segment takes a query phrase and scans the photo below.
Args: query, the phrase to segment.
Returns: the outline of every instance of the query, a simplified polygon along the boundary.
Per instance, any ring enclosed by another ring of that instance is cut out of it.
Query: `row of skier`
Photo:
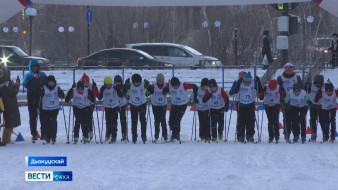
[[[158,73],[154,84],[150,84],[137,73],[123,83],[122,79],[118,74],[113,79],[108,76],[104,78],[104,84],[99,90],[95,82],[90,83],[89,78],[85,73],[79,82],[73,85],[65,95],[57,84],[54,76],[42,77],[32,77],[31,81],[40,80],[41,85],[38,89],[39,104],[41,127],[41,136],[48,143],[56,141],[57,119],[59,108],[59,97],[67,102],[71,102],[75,118],[75,123],[73,131],[74,143],[79,141],[79,130],[81,126],[84,144],[88,142],[93,138],[93,115],[95,99],[103,100],[103,106],[105,110],[106,129],[105,140],[112,143],[116,142],[118,114],[120,116],[122,141],[127,141],[128,137],[126,113],[126,105],[130,104],[131,118],[132,142],[136,143],[138,138],[137,129],[138,119],[141,125],[141,138],[144,144],[147,140],[146,132],[147,128],[147,96],[150,96],[155,123],[155,142],[158,142],[161,125],[163,139],[168,142],[168,133],[166,123],[167,94],[171,95],[171,106],[169,118],[169,126],[171,133],[170,141],[180,140],[181,121],[190,100],[186,91],[191,88],[193,92],[190,98],[196,105],[198,111],[200,131],[199,135],[201,139],[212,143],[224,140],[224,114],[229,108],[229,98],[226,92],[218,86],[216,80],[203,78],[200,85],[183,83],[176,77],[171,78],[167,84],[162,73]],[[293,133],[293,141],[297,143],[300,138],[304,143],[306,139],[306,118],[308,107],[310,105],[310,122],[312,133],[311,140],[316,141],[317,122],[318,118],[323,132],[323,141],[329,141],[329,129],[331,124],[331,141],[334,141],[336,102],[336,93],[331,82],[324,83],[323,75],[317,75],[312,82],[307,83],[303,88],[301,79],[293,71],[294,66],[288,62],[282,75],[276,80],[272,79],[262,87],[259,77],[243,72],[239,72],[239,79],[234,82],[229,94],[234,95],[238,113],[236,129],[237,140],[241,142],[255,142],[254,138],[256,118],[255,113],[255,106],[258,97],[263,100],[268,119],[269,142],[279,141],[279,109],[283,110],[284,135],[287,142],[290,142],[291,128]],[[33,140],[37,139],[36,127],[31,127]],[[40,74],[39,67],[36,63],[37,68],[35,72]],[[257,135],[259,141],[261,135]]]

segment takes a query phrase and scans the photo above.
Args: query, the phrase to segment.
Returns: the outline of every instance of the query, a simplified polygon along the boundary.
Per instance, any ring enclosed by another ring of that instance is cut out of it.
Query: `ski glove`
[[[165,95],[166,95],[168,91],[167,87],[164,87],[162,91],[162,94]]]
[[[106,88],[106,86],[104,85],[100,88],[100,92],[103,92]]]
[[[192,83],[193,88],[193,92],[196,93],[197,93],[198,89],[197,85],[193,84]]]
[[[202,102],[205,103],[213,96],[212,93],[210,93],[204,98],[203,98]]]
[[[76,87],[76,83],[74,82],[72,86],[72,88],[75,88]]]
[[[126,78],[125,85],[129,85],[130,83],[130,78],[128,78],[127,80]]]
[[[149,84],[149,81],[145,79],[144,80],[144,85],[146,88]]]
[[[229,104],[225,104],[224,111],[227,112],[228,112],[229,108]]]
[[[265,92],[266,92],[267,88],[265,84],[262,90]]]
[[[92,83],[93,87],[97,87],[96,81],[95,83],[93,79]]]

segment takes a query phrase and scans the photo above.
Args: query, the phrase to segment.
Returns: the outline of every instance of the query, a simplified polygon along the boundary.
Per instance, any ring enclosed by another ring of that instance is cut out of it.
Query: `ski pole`
[[[260,125],[261,124],[260,128],[261,126],[260,131],[260,135],[259,142],[261,142],[262,134],[262,129],[264,118],[264,112],[262,109],[262,115],[261,119],[262,117],[261,121]]]
[[[66,119],[65,114],[64,107],[62,104],[63,115],[64,119],[65,127],[66,134],[68,134],[67,129]],[[62,102],[62,99],[61,100]]]
[[[195,123],[194,121],[195,129],[195,142],[197,140],[196,136],[197,132],[196,127],[197,129],[197,116],[195,116]],[[196,112],[196,111],[195,110],[195,112]]]
[[[126,103],[125,107],[125,111],[124,109],[126,116],[126,136],[127,142],[129,142],[128,135],[129,137],[128,132],[128,118],[129,116],[127,108],[128,108],[128,106]]]
[[[225,139],[227,142],[229,133],[230,126],[231,122],[230,124],[232,116],[233,106],[230,111],[229,121],[228,125],[228,129],[227,134]],[[234,101],[234,96],[233,98],[233,103]],[[225,122],[226,122],[226,121],[225,120]]]
[[[191,135],[191,140],[192,142],[193,134],[193,130],[195,119],[195,111],[194,109],[193,118],[192,126]]]
[[[224,142],[228,141],[227,140],[226,138],[227,134],[227,129],[226,120],[227,112],[223,111],[225,112],[224,115],[224,138],[225,138]],[[229,127],[229,126],[228,125],[228,127]]]
[[[68,127],[67,140],[67,144],[71,143],[69,142],[69,138],[70,129],[71,115],[71,104],[69,104],[69,120],[68,125],[69,123]]]
[[[105,111],[103,108],[102,112],[102,116],[101,127],[101,140],[103,136],[103,131],[104,121]],[[107,132],[107,129],[106,130]]]
[[[153,137],[152,128],[152,124],[150,112],[150,104],[146,105],[148,106],[148,110],[146,111],[149,113],[147,113],[149,117],[149,121],[151,132],[151,136],[152,142],[153,144]]]
[[[97,119],[98,126],[100,141],[100,143],[103,144],[102,139],[102,131],[100,131],[99,119],[97,107],[97,104],[95,104]]]
[[[74,140],[74,124],[75,120],[74,109],[73,110],[73,114],[72,127],[72,143]]]

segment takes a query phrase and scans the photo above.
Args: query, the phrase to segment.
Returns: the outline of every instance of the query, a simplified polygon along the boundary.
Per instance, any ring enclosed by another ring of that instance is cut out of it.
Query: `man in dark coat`
[[[335,68],[336,65],[338,65],[338,41],[337,39],[338,35],[337,33],[333,33],[332,36],[331,47],[327,49],[331,51],[332,57],[331,64],[333,69],[334,68]]]
[[[263,63],[264,61],[264,56],[266,56],[267,57],[268,65],[263,65],[263,69],[265,69],[270,66],[273,62],[273,58],[272,56],[270,44],[271,44],[271,37],[269,35],[269,31],[267,30],[266,29],[263,33],[264,37],[263,35],[263,44],[262,53]]]

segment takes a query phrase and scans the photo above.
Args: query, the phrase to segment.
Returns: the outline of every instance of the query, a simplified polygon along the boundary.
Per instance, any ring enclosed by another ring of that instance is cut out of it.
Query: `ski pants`
[[[292,126],[292,130],[294,137],[294,138],[299,139],[299,135],[301,135],[302,138],[306,138],[306,114],[307,116],[308,107],[307,106],[300,108],[299,107],[291,106],[291,110]]]
[[[240,141],[244,140],[244,136],[245,136],[247,140],[252,140],[255,133],[255,128],[254,130],[255,124],[255,104],[251,104],[253,105],[248,105],[244,106],[240,105],[238,109],[238,132],[237,137],[239,141]],[[246,131],[246,135],[245,135],[245,131]]]
[[[167,105],[159,106],[154,106],[153,104],[152,109],[154,117],[155,133],[155,138],[156,140],[159,138],[160,128],[160,124],[162,128],[162,136],[166,141],[167,137],[167,133],[166,116],[166,109]]]
[[[199,135],[200,139],[203,139],[210,140],[210,117],[209,108],[208,110],[201,111],[203,110],[198,110],[199,124]]]
[[[42,123],[43,126],[45,126],[46,139],[47,141],[54,140],[56,139],[57,131],[57,116],[59,112],[59,109],[56,109],[52,110],[41,110],[40,115],[41,118],[40,119]]]
[[[116,140],[117,132],[117,126],[118,114],[120,110],[119,106],[112,108],[105,108],[105,112],[106,128],[106,138],[112,137],[111,138]]]
[[[81,109],[74,106],[73,105],[73,109],[76,121],[74,129],[74,138],[78,138],[79,137],[79,133],[80,125],[82,130],[83,136],[86,139],[88,139],[89,126],[91,122],[92,108],[91,106],[88,106],[84,108],[81,108]]]
[[[274,140],[272,139],[279,140],[280,135],[279,132],[279,113],[280,105],[277,105],[273,106],[265,107],[266,114],[268,119],[268,124],[269,140]]]
[[[172,131],[172,138],[180,138],[180,133],[181,121],[185,113],[187,106],[187,104],[183,104],[185,105],[171,105],[171,107],[169,119],[169,124],[170,128]]]
[[[290,137],[292,124],[292,112],[290,108],[286,109],[284,109],[283,116],[284,116],[283,119],[284,123],[283,121],[284,129],[284,137],[287,141]]]
[[[28,92],[27,95],[28,108],[29,114],[29,119],[31,134],[32,136],[36,136],[37,134],[37,129],[38,111],[38,103],[36,102],[36,98],[37,94],[32,92]],[[40,118],[41,130],[41,136],[44,136],[45,134],[45,129]]]
[[[147,138],[146,131],[147,123],[146,119],[147,103],[144,103],[144,104],[137,106],[131,104],[130,107],[131,115],[132,131],[132,135],[133,141],[135,138],[136,140],[138,136],[137,132],[138,116],[141,124],[141,137],[142,139],[146,139]]]
[[[122,106],[121,106],[119,110],[120,117],[120,121],[121,127],[122,137],[125,137],[126,139],[127,135],[127,125],[126,118],[127,120],[126,115],[126,105]]]
[[[320,126],[321,124],[321,128],[323,132],[323,135],[326,129],[325,128],[323,116],[323,112],[321,108],[322,107],[315,107],[311,106],[310,109],[310,119],[311,133],[312,131],[311,138],[312,140],[316,140],[317,134],[317,125],[319,120]]]
[[[331,124],[331,135],[330,133],[331,140],[335,140],[336,121],[336,108],[334,108],[330,110],[322,110],[323,114],[325,130],[325,134],[323,130],[323,137],[324,139],[328,139],[329,138],[330,126]]]
[[[215,139],[217,138],[217,132],[219,137],[221,140],[223,136],[224,124],[224,109],[222,108],[220,109],[210,109],[211,127],[212,134],[212,138]],[[218,123],[218,127],[217,129],[217,125]]]

